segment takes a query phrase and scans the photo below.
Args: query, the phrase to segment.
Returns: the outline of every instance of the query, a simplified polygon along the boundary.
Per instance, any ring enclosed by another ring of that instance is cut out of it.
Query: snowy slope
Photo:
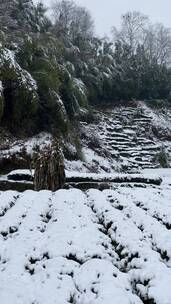
[[[171,108],[152,109],[145,102],[136,102],[138,104],[116,107],[110,109],[100,110],[96,111],[97,115],[97,121],[89,124],[82,122],[80,124],[80,135],[82,150],[82,160],[74,160],[65,159],[65,168],[70,171],[98,173],[129,172],[138,172],[143,168],[152,168],[161,167],[161,165],[155,158],[164,150],[168,159],[168,166],[171,166]],[[28,159],[33,156],[34,152],[51,143],[52,135],[48,133],[42,132],[36,136],[23,140],[13,139],[9,139],[8,136],[1,140],[0,147],[0,166],[4,167],[7,162],[9,171],[10,170],[28,167]],[[72,143],[65,142],[63,146],[67,145],[67,155],[76,155],[76,149]],[[8,170],[2,170],[6,173]]]
[[[148,186],[144,188],[131,188],[120,186],[113,190],[106,190],[101,192],[97,190],[91,190],[84,192],[75,189],[58,191],[54,193],[47,191],[36,192],[32,191],[27,191],[22,194],[14,191],[0,192],[0,304],[65,304],[69,303],[82,304],[137,304],[146,303],[171,304],[171,208],[171,170],[159,171],[164,178],[162,186]]]
[[[66,168],[71,171],[102,173],[106,172],[111,173],[115,171],[120,172],[138,172],[142,169],[149,168],[159,168],[163,166],[158,159],[164,151],[167,161],[166,167],[171,167],[171,108],[161,106],[157,108],[151,108],[149,104],[144,102],[137,102],[127,105],[108,108],[96,111],[97,119],[95,122],[88,124],[85,122],[81,122],[81,137],[82,141],[84,161],[70,161],[66,160]]]
[[[168,163],[171,167],[171,108],[152,109],[146,102],[137,102],[137,104],[130,106],[122,106],[104,110],[98,112],[99,118],[98,122],[90,124],[83,123],[82,127],[85,140],[83,140],[84,146],[83,152],[85,155],[87,166],[91,163],[93,168],[97,172],[111,172],[114,170],[126,172],[138,171],[145,168],[152,168],[161,167],[161,164],[157,160],[158,155],[163,151],[167,155]]]

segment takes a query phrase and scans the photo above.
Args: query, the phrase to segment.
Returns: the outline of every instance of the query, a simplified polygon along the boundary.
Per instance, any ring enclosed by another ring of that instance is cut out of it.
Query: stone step
[[[133,161],[135,161],[139,163],[139,162],[142,163],[151,163],[151,160],[148,158],[144,158],[140,156],[135,156],[137,157],[133,157]]]
[[[134,125],[126,125],[125,128],[126,129],[137,131],[137,126],[133,124]]]
[[[152,140],[142,137],[137,136],[139,137],[135,138],[138,139],[136,140],[144,144],[151,145],[155,145],[155,142]]]
[[[149,121],[150,123],[152,119],[147,117],[148,118],[134,118],[134,122],[143,123],[147,123],[148,125]]]
[[[123,130],[123,127],[120,125],[113,125],[112,123],[112,126],[107,126],[106,129],[107,131],[112,132],[119,132]]]
[[[121,144],[125,143],[128,144],[133,141],[132,140],[132,139],[128,137],[127,138],[125,137],[117,136],[119,137],[114,136],[114,137],[107,136],[105,139],[107,140],[105,141],[108,141],[112,143],[114,142],[115,143],[123,143]]]
[[[124,134],[124,132],[119,133],[121,132],[115,132],[114,128],[110,133],[109,131],[106,133],[112,137],[115,137],[128,138],[128,135],[126,134]]]
[[[133,130],[128,128],[124,128],[123,131],[125,135],[133,136],[137,133]]]
[[[130,154],[127,152],[121,151],[119,154],[119,156],[124,156],[122,157],[128,158],[132,157],[131,154]]]
[[[145,149],[149,151],[160,151],[161,150],[161,146],[146,146]]]
[[[115,149],[119,151],[126,151],[127,152],[128,145],[124,145],[126,144],[125,143],[121,144],[116,144],[112,143],[111,145],[110,143],[111,148],[115,150]],[[132,146],[133,148],[134,144],[135,143],[129,143],[129,146]]]

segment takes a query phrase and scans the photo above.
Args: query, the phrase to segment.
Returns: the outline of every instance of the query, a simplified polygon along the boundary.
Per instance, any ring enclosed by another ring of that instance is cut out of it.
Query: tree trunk
[[[36,160],[35,168],[34,185],[34,189],[37,191],[45,189],[48,190],[55,191],[64,187],[65,181],[64,159],[59,143],[56,141],[54,142],[53,142],[51,146],[46,147],[46,149],[40,153]]]

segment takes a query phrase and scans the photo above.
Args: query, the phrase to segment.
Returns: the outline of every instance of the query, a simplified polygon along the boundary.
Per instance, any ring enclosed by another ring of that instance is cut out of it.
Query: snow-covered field
[[[117,187],[113,190],[100,191],[91,189],[86,192],[74,189],[68,190],[60,190],[54,193],[47,191],[36,192],[30,191],[19,193],[14,191],[0,192],[0,304],[63,304],[67,303],[84,304],[138,304],[142,303],[149,304],[171,304],[171,169],[154,171],[163,178],[163,183],[159,186],[152,186],[128,188],[122,185]]]

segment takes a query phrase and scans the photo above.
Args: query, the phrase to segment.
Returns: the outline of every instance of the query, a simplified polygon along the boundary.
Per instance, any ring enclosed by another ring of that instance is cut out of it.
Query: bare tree
[[[157,24],[149,26],[149,27],[146,33],[146,39],[144,45],[147,54],[150,61],[156,60],[158,64],[170,64],[171,60],[171,30],[170,28],[166,28],[163,24],[157,23]]]
[[[128,45],[129,49],[132,54],[136,53],[138,46],[143,46],[145,52],[148,59],[151,63],[155,61],[157,63],[161,65],[166,64],[171,64],[171,29],[164,27],[164,25],[159,23],[155,24],[150,24],[148,17],[144,15],[139,12],[133,11],[134,12],[129,12],[122,16],[122,20],[121,29],[117,30],[114,26],[112,30],[113,36],[115,41],[119,41],[123,44]]]
[[[12,12],[14,11],[15,7],[15,2],[12,0],[0,0],[0,29],[3,30],[12,29],[12,30],[16,28],[17,26],[17,22],[12,16]]]
[[[73,19],[71,25],[71,32],[72,38],[73,40],[77,38],[78,36],[82,36],[82,38],[86,39],[92,36],[93,35],[94,27],[94,23],[92,19],[91,14],[83,7],[76,6],[73,13]]]
[[[121,29],[119,32],[115,27],[113,27],[112,32],[113,32],[114,40],[119,40],[128,45],[129,46],[131,51],[134,52],[139,44],[143,44],[146,38],[146,28],[148,27],[149,21],[148,17],[136,11],[132,11],[134,12],[129,12],[122,16],[122,20]]]
[[[87,38],[87,37],[92,35],[94,27],[93,28],[94,24],[92,18],[89,12],[83,7],[81,7],[77,5],[71,0],[57,0],[53,2],[52,7],[53,14],[54,20],[54,31],[56,35],[60,38],[62,38],[69,37],[72,41],[76,40],[77,37]]]
[[[54,21],[54,28],[55,34],[59,37],[63,37],[68,35],[70,30],[70,28],[73,18],[73,14],[75,6],[73,1],[67,0],[63,0],[61,1],[55,0],[52,5],[52,9]]]

